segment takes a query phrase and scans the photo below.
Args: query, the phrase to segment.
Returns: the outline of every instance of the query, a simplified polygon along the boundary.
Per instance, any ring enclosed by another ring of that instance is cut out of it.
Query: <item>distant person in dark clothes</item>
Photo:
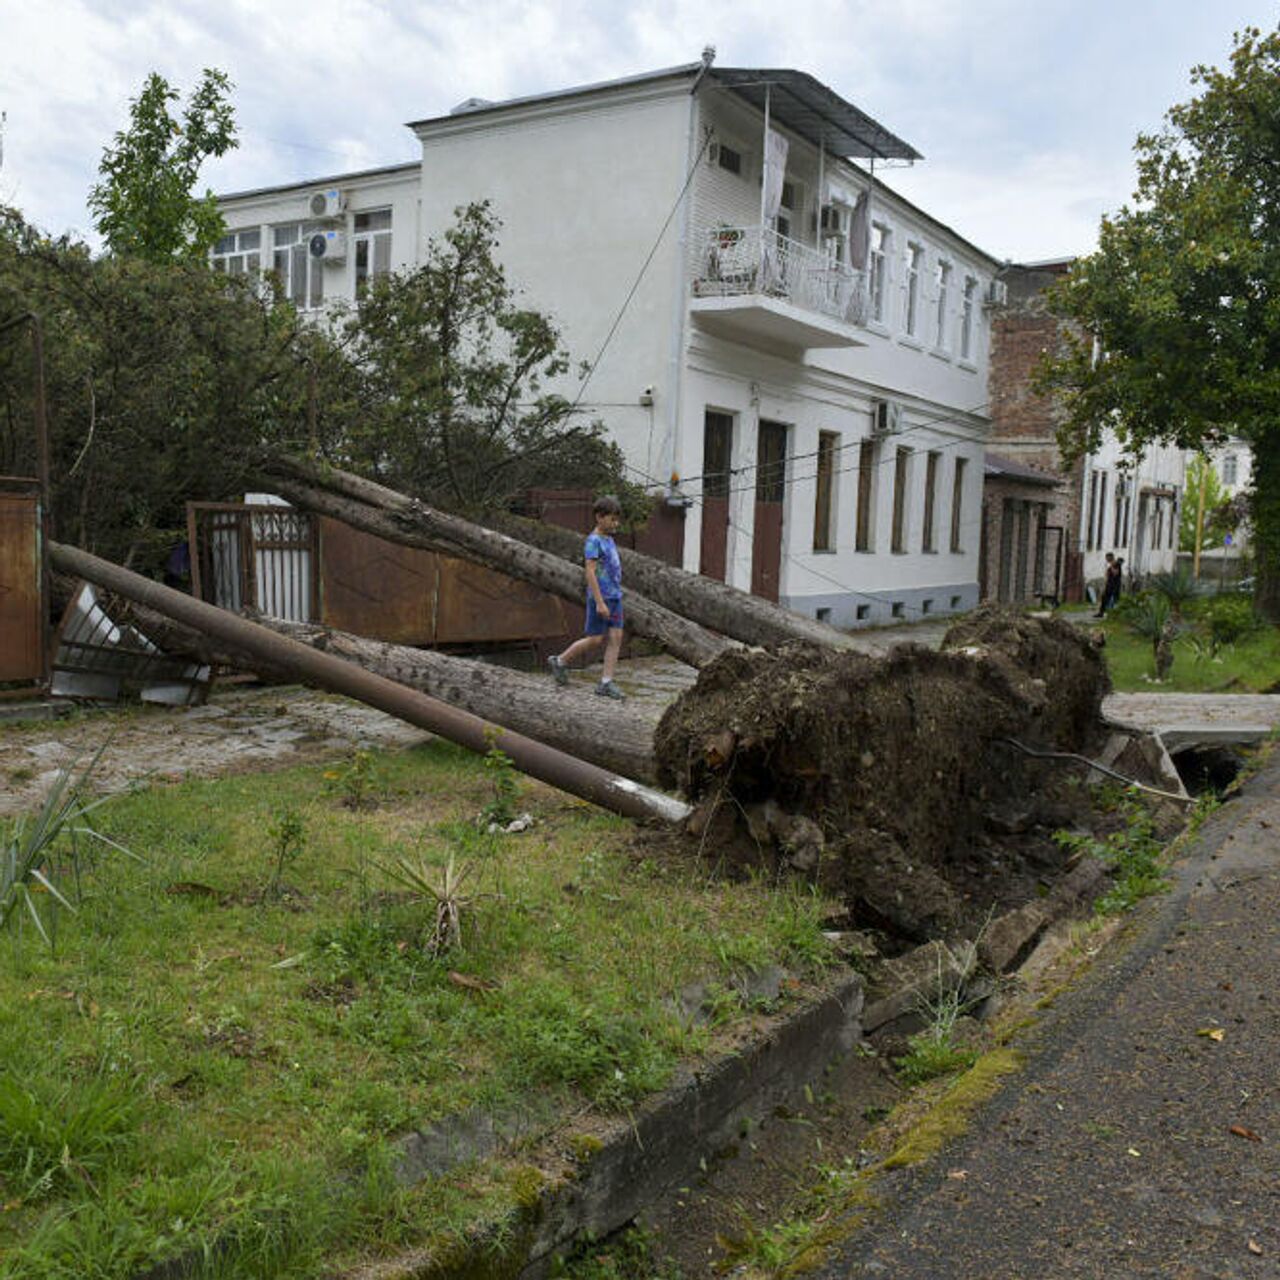
[[[188,541],[184,539],[174,545],[167,558],[164,569],[163,580],[165,585],[178,590],[189,590],[191,578],[190,550]]]
[[[1118,601],[1120,594],[1123,561],[1110,552],[1105,555],[1106,567],[1102,595],[1095,617],[1102,618]]]

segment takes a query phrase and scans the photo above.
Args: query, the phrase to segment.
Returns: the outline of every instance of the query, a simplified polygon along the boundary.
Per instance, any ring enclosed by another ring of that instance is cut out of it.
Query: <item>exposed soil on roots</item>
[[[907,644],[880,658],[797,645],[725,654],[703,670],[696,686],[667,711],[656,734],[661,781],[684,792],[698,806],[686,835],[718,856],[750,864],[789,865],[844,896],[853,917],[906,941],[971,932],[987,913],[1032,898],[1062,870],[1063,853],[1049,836],[1059,826],[1092,826],[1086,794],[1063,764],[1032,759],[1013,745],[1086,753],[1100,737],[1100,705],[1107,688],[1106,666],[1086,635],[1065,623],[984,608],[951,630],[940,653]]]

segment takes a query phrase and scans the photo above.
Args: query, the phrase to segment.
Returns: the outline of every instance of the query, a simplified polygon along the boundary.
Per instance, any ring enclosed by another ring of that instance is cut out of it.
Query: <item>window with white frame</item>
[[[971,360],[973,355],[973,343],[978,281],[973,276],[965,276],[961,304],[959,353],[961,360]]]
[[[872,321],[883,324],[885,320],[886,277],[891,240],[891,234],[888,227],[879,223],[873,223],[870,241],[869,276],[870,313]]]
[[[272,267],[280,282],[282,294],[302,310],[321,306],[324,298],[322,261],[310,256],[307,242],[314,232],[324,229],[322,224],[309,222],[278,225],[272,228],[272,242],[273,248]]]
[[[1221,470],[1221,477],[1224,485],[1232,486],[1236,485],[1238,478],[1238,462],[1237,455],[1232,452],[1223,456]]]
[[[360,296],[374,277],[390,273],[391,256],[392,214],[390,209],[357,213],[354,217],[354,259],[356,296]]]
[[[921,301],[921,292],[923,285],[922,275],[924,268],[925,252],[923,246],[917,243],[907,242],[905,258],[906,277],[905,290],[904,329],[906,334],[911,337],[919,337]]]
[[[936,300],[934,346],[939,350],[947,350],[947,320],[949,308],[949,296],[952,265],[941,259],[937,264],[935,270]]]
[[[261,228],[255,227],[236,231],[230,231],[219,239],[214,245],[211,256],[211,264],[214,270],[231,275],[240,275],[259,270],[261,263]]]

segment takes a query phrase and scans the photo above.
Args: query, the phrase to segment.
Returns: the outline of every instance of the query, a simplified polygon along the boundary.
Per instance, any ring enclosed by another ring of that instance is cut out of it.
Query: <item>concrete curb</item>
[[[862,1039],[863,981],[854,971],[838,969],[824,992],[774,1022],[763,1035],[705,1065],[684,1069],[673,1084],[630,1116],[619,1118],[573,1160],[560,1159],[561,1168],[548,1175],[529,1202],[475,1239],[442,1248],[427,1248],[341,1273],[342,1280],[452,1280],[479,1276],[534,1280],[547,1275],[557,1257],[588,1237],[602,1237],[621,1228],[662,1193],[692,1180],[707,1161],[740,1138],[743,1131],[784,1104],[795,1101],[831,1062],[850,1053]]]

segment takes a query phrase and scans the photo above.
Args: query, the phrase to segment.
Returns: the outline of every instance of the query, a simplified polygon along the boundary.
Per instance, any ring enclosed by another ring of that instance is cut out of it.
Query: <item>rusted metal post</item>
[[[481,754],[491,749],[492,726],[479,717],[261,627],[256,624],[80,550],[55,543],[51,547],[53,562],[59,569],[114,592],[217,639],[231,649],[289,671],[300,680],[349,696]],[[520,771],[612,811],[631,818],[679,822],[691,812],[688,804],[510,731],[502,730],[496,743]]]
[[[10,319],[0,326],[0,332],[21,324],[30,325],[33,363],[32,388],[37,481],[40,507],[39,534],[40,579],[39,584],[41,670],[41,686],[47,686],[50,680],[52,659],[48,612],[48,596],[50,577],[49,547],[51,530],[50,451],[48,434],[42,324],[36,312],[25,312]]]

